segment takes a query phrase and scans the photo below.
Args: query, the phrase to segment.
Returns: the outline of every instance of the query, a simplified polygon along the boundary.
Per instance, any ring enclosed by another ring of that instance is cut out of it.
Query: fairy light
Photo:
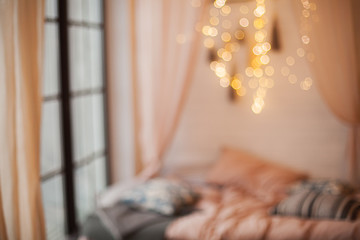
[[[196,29],[201,32],[205,37],[203,43],[206,48],[212,49],[210,68],[218,78],[220,86],[226,88],[231,87],[238,96],[245,96],[250,90],[253,94],[253,101],[251,107],[252,111],[256,114],[261,113],[265,105],[265,98],[269,89],[274,87],[275,83],[273,79],[275,72],[275,66],[269,66],[272,62],[269,53],[272,47],[268,39],[268,33],[266,29],[268,21],[266,0],[256,0],[256,7],[252,9],[242,3],[239,8],[235,8],[234,5],[228,6],[226,0],[214,0],[212,8],[210,6],[208,23],[201,27],[197,26]],[[286,57],[283,66],[280,65],[276,71],[279,71],[288,82],[292,84],[299,84],[301,89],[308,91],[314,83],[310,77],[297,77],[292,70],[295,65],[300,62],[300,58],[311,62],[316,60],[315,54],[307,51],[308,47],[312,42],[310,33],[311,27],[308,22],[319,18],[314,12],[317,8],[316,4],[308,0],[300,0],[303,6],[301,10],[302,22],[300,32],[300,40],[303,46],[298,48],[292,55]],[[242,43],[244,40],[251,43],[249,62],[243,74],[232,72],[237,70],[233,63],[237,58],[236,52],[243,47]],[[229,17],[240,12],[240,16],[236,25]],[[185,41],[189,41],[185,38],[177,39],[180,44]],[[195,6],[198,0],[192,0]],[[250,36],[247,32],[255,32]],[[254,39],[249,41],[250,38]]]

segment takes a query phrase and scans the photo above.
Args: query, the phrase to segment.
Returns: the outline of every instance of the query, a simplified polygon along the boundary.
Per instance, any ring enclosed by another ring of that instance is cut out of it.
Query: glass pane
[[[43,92],[43,96],[49,96],[54,95],[59,93],[59,55],[58,32],[58,23],[46,22],[45,25],[45,38],[44,69]]]
[[[105,146],[104,139],[104,113],[103,98],[102,94],[95,94],[93,95],[81,96],[73,98],[72,101],[73,126],[74,146],[74,158],[76,162],[95,153],[104,150]]]
[[[45,7],[45,16],[49,18],[57,18],[58,14],[58,9],[57,0],[46,0]]]
[[[90,29],[82,27],[76,26],[70,26],[70,68],[71,88],[72,92],[80,90],[97,88],[103,86],[103,61],[102,34],[102,30],[98,29]]]
[[[102,23],[102,10],[103,12],[102,5],[102,0],[86,0],[87,5],[85,11],[84,10],[85,21],[87,21],[93,23]]]
[[[90,42],[89,54],[90,56],[90,64],[89,68],[91,79],[90,87],[93,88],[97,88],[103,86],[103,47],[102,30],[98,29],[89,29],[88,32],[88,38]]]
[[[56,240],[58,239],[61,240],[65,239],[65,231],[64,222],[65,224],[64,215],[63,188],[62,181],[62,176],[56,176],[47,180],[42,183],[42,192],[44,212],[45,216],[46,228],[47,239]]]
[[[82,27],[76,26],[70,26],[70,68],[71,90],[74,91],[88,88],[91,86],[90,69],[90,55],[89,57],[90,42],[88,36],[88,30]]]
[[[97,152],[101,151],[105,149],[105,134],[104,125],[105,127],[104,116],[105,112],[104,111],[104,107],[103,94],[95,94],[92,96],[93,112],[93,120],[94,140],[94,147],[93,152]]]
[[[92,167],[95,174],[95,178],[94,176],[95,181],[94,186],[95,184],[95,192],[97,195],[101,192],[106,188],[106,158],[104,157],[100,158],[95,160],[96,161],[91,162]]]
[[[74,21],[82,21],[83,19],[83,9],[82,11],[84,4],[85,0],[68,0],[68,19]]]
[[[95,206],[95,186],[93,183],[95,174],[93,170],[90,165],[86,165],[79,168],[75,170],[75,185],[77,213],[78,221],[81,223],[83,223],[87,216],[94,210]]]
[[[69,0],[68,2],[68,6],[69,20],[74,21],[82,21],[92,23],[102,23],[102,10],[103,12],[102,4],[102,0]]]
[[[53,101],[48,101],[43,103],[42,107],[43,113],[42,113],[41,136],[41,174],[43,175],[50,171],[58,169],[61,167],[62,153],[61,135],[60,120],[60,106],[59,101],[55,100]]]

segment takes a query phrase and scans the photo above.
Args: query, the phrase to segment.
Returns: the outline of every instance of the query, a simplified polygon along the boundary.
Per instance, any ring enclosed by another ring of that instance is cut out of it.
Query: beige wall
[[[294,20],[289,4],[286,0],[279,0],[277,6],[283,51],[271,54],[271,63],[277,70],[274,77],[275,87],[269,90],[265,100],[265,107],[260,115],[252,114],[250,107],[253,94],[248,94],[238,102],[234,103],[228,100],[228,90],[219,86],[218,80],[208,66],[206,50],[203,48],[199,58],[198,67],[186,107],[173,143],[166,157],[166,170],[170,170],[180,166],[209,164],[216,160],[222,146],[230,146],[249,150],[273,161],[285,164],[308,172],[317,177],[332,177],[345,178],[345,150],[347,138],[347,128],[334,117],[320,96],[315,85],[308,91],[301,90],[299,84],[291,85],[280,73],[280,68],[285,65],[285,58],[290,55],[295,56],[296,50],[300,45]],[[297,63],[291,70],[301,79],[311,75],[306,60],[297,58]]]

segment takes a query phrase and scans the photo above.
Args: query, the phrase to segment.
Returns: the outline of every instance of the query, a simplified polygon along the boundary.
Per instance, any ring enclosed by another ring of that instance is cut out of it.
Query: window
[[[43,96],[43,108],[41,138],[41,171],[42,191],[47,233],[48,239],[64,239],[66,235],[75,233],[86,217],[95,208],[96,195],[106,187],[108,178],[107,169],[108,150],[106,138],[106,130],[104,52],[103,0],[46,0],[45,25]]]

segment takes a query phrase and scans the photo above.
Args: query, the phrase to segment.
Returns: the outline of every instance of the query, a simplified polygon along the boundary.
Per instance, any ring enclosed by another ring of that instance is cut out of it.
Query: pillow
[[[352,220],[356,219],[359,213],[360,209],[360,202],[353,199],[347,196],[343,195],[336,195],[324,193],[318,191],[308,190],[300,191],[296,193],[291,195],[287,198],[283,200],[269,211],[272,214],[286,216],[294,216],[306,218],[328,219],[345,220],[343,219]]]
[[[175,214],[179,212],[182,208],[195,202],[197,198],[197,194],[193,192],[191,188],[186,185],[176,181],[172,180],[162,179],[158,178],[146,182],[131,189],[127,190],[123,192],[120,198],[120,202],[124,203],[138,209],[155,211],[161,214],[170,216]]]
[[[292,182],[306,178],[306,174],[295,171],[289,168],[268,162],[252,154],[242,151],[225,148],[220,158],[210,170],[206,178],[209,183],[221,185],[239,185],[245,188],[276,192],[280,191],[283,192]]]
[[[292,194],[303,191],[307,190],[311,190],[329,194],[338,195],[342,194],[345,195],[351,194],[355,192],[355,188],[349,184],[346,183],[339,180],[317,179],[309,179],[311,180],[307,180],[301,181],[302,182],[296,184],[290,188],[290,193]]]

